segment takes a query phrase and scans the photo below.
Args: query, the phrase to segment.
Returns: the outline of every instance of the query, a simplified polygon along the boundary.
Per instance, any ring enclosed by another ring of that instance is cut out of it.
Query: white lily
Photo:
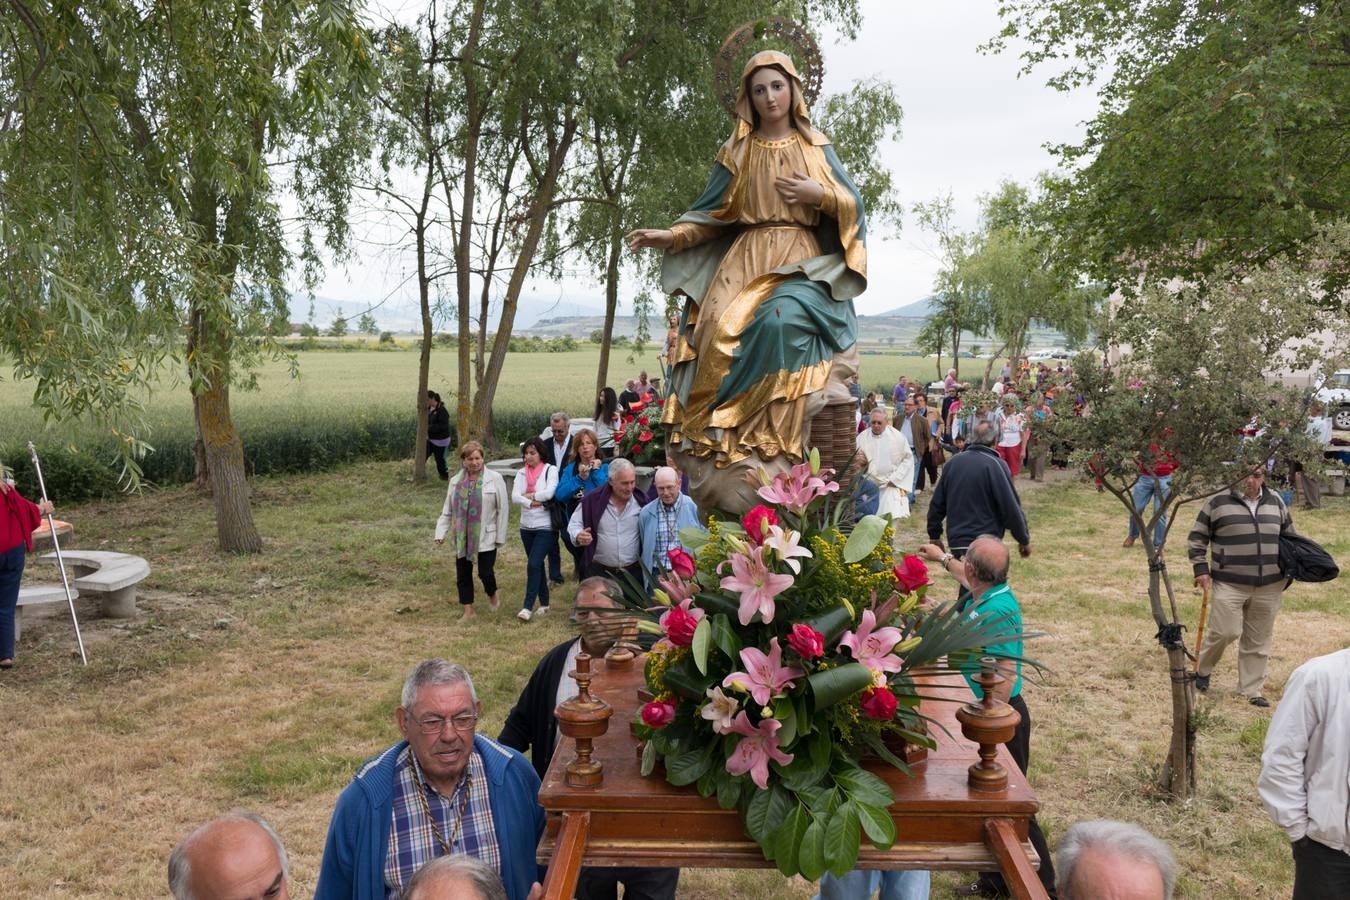
[[[770,525],[769,534],[764,540],[764,545],[773,549],[778,559],[789,567],[795,575],[800,573],[800,564],[795,557],[813,558],[812,550],[799,545],[800,533],[794,530],[786,530],[778,525]]]

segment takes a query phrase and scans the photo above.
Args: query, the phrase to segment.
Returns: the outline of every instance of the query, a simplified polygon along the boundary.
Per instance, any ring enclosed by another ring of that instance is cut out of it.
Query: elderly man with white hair
[[[515,750],[475,732],[481,711],[471,677],[462,667],[438,658],[415,665],[405,680],[395,720],[405,739],[363,764],[338,798],[326,839],[315,900],[380,900],[401,895],[422,865],[444,855],[464,854],[476,857],[498,873],[509,900],[528,900],[539,873],[534,854],[544,827],[544,812],[536,802],[541,780],[527,759]]]
[[[568,534],[574,544],[583,548],[583,577],[602,576],[620,578],[619,573],[625,570],[641,582],[639,512],[647,502],[646,497],[636,492],[636,471],[631,461],[619,457],[608,464],[608,484],[585,496],[572,514],[568,527]]]
[[[639,524],[642,564],[654,577],[659,570],[671,569],[668,553],[673,549],[684,549],[680,539],[680,530],[684,528],[702,528],[694,501],[680,491],[680,475],[673,467],[663,466],[656,469],[654,474],[655,500],[647,503],[640,511]]]
[[[869,427],[857,437],[857,448],[867,459],[866,477],[879,490],[878,515],[890,514],[895,519],[907,518],[910,514],[908,493],[914,482],[914,454],[904,436],[890,424],[887,410],[879,407],[869,412]]]
[[[262,817],[250,812],[235,811],[211,821],[195,829],[174,848],[168,860],[168,880],[171,896],[176,900],[237,900],[241,898],[264,900],[284,900],[288,899],[289,859],[280,838]]]
[[[1178,867],[1173,855],[1166,844],[1135,824],[1108,820],[1079,822],[1070,828],[1057,844],[1058,879],[1056,884],[1058,900],[1171,900],[1178,877]]]

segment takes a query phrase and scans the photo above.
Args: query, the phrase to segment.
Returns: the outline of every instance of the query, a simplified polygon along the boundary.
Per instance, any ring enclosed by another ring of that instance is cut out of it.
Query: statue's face
[[[752,103],[760,118],[761,126],[777,125],[789,116],[791,107],[791,85],[789,80],[782,72],[775,68],[765,67],[757,70],[751,75],[749,89]]]

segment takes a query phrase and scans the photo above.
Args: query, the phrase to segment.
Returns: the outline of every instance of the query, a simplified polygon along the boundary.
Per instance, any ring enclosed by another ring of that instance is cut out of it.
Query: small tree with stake
[[[1055,415],[1046,423],[1053,436],[1069,444],[1086,474],[1122,503],[1141,535],[1149,574],[1149,599],[1159,641],[1166,654],[1172,689],[1172,740],[1161,778],[1162,787],[1175,798],[1189,798],[1195,789],[1193,708],[1194,696],[1184,632],[1163,550],[1179,519],[1180,507],[1235,484],[1253,468],[1273,458],[1311,463],[1320,455],[1305,435],[1303,402],[1297,392],[1272,383],[1268,373],[1330,362],[1328,348],[1345,345],[1347,326],[1316,287],[1306,268],[1278,260],[1258,269],[1222,272],[1210,280],[1181,286],[1145,285],[1138,295],[1120,304],[1099,331],[1100,348],[1121,351],[1124,361],[1104,367],[1088,354],[1075,361],[1072,388],[1056,397]],[[1131,491],[1141,472],[1139,465],[1160,450],[1178,461],[1167,498],[1156,511],[1135,511]],[[1321,241],[1344,244],[1350,232],[1341,227],[1322,234]],[[1163,515],[1168,523],[1158,547],[1151,538]],[[1243,430],[1254,419],[1260,433],[1244,439]],[[1074,415],[1075,399],[1083,400],[1083,415]],[[1183,542],[1189,518],[1182,522]]]

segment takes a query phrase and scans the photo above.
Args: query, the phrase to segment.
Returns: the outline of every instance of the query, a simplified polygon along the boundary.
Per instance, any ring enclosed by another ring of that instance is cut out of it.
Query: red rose
[[[893,693],[886,687],[879,688],[869,688],[863,692],[861,702],[861,709],[868,718],[884,721],[891,720],[894,716],[897,706],[897,700]],[[644,708],[644,719],[647,713]]]
[[[745,529],[750,540],[754,545],[759,545],[767,534],[770,526],[779,524],[779,520],[775,512],[769,507],[762,505],[757,505],[748,512],[742,520],[742,524]]]
[[[926,564],[919,556],[909,555],[904,557],[901,563],[893,567],[893,573],[902,594],[909,594],[921,587],[931,583],[929,578]]]
[[[629,409],[631,413],[635,413],[640,411],[645,408],[646,403],[642,402],[634,402],[629,404]]]
[[[691,645],[693,636],[699,620],[682,606],[673,606],[660,617],[660,624],[665,630],[666,638],[674,645],[680,647],[687,647]]]
[[[815,659],[823,654],[824,646],[824,635],[807,625],[802,623],[793,625],[787,640],[790,647],[805,660]]]
[[[668,726],[675,717],[675,708],[672,704],[664,702],[649,702],[641,708],[641,718],[646,725],[658,729]],[[892,700],[892,707],[895,701]]]
[[[667,555],[673,572],[680,578],[689,578],[694,575],[696,568],[695,559],[686,551],[679,547],[668,550]]]
[[[652,432],[645,430],[639,434],[638,439],[644,443],[652,440],[653,436]]]
[[[643,426],[647,426],[649,424],[649,420],[647,416],[643,416],[638,418],[638,424]]]

